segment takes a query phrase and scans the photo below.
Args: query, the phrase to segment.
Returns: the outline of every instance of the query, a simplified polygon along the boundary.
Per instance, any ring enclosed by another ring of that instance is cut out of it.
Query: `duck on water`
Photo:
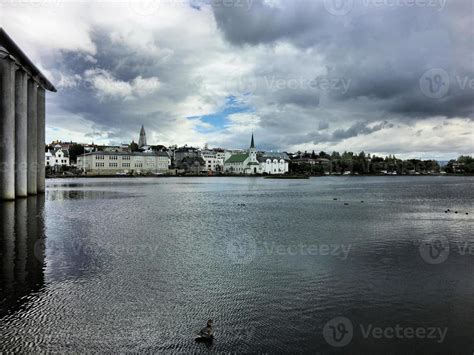
[[[206,327],[202,328],[198,334],[195,339],[197,341],[211,341],[214,339],[213,330],[213,320],[209,319],[207,322],[207,323]]]

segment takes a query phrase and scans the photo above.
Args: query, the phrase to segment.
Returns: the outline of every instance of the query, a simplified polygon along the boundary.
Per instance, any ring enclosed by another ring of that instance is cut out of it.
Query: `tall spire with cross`
[[[254,139],[253,133],[252,132],[251,143],[250,148],[255,148]]]

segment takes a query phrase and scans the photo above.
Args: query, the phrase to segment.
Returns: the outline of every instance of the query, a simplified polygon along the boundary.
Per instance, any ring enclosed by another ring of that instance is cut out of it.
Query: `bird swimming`
[[[202,328],[199,332],[195,339],[197,341],[210,341],[214,338],[213,331],[213,320],[211,319],[210,318],[207,322],[207,323],[206,327]]]

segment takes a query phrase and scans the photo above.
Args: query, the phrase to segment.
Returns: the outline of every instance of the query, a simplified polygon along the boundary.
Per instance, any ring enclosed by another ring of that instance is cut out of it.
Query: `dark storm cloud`
[[[217,2],[211,2],[218,26],[223,30],[226,37],[231,43],[240,45],[245,44],[251,44],[253,45],[272,42],[282,38],[291,38],[314,27],[315,23],[314,11],[309,9],[316,7],[313,2],[289,1],[281,8],[277,6],[273,6],[268,2],[261,0],[255,0],[249,2],[250,7],[238,6],[239,0],[234,1],[235,6],[223,6]]]
[[[426,2],[427,6],[402,6],[406,2],[356,0],[351,11],[346,16],[335,16],[329,13],[323,1],[297,0],[291,2],[256,0],[249,11],[230,6],[214,6],[214,15],[219,28],[230,43],[237,46],[265,45],[271,47],[283,42],[288,42],[304,51],[311,50],[326,62],[329,77],[350,82],[348,91],[330,90],[327,95],[333,100],[350,103],[365,97],[382,113],[395,115],[403,119],[424,118],[437,116],[473,118],[474,87],[460,87],[460,82],[474,79],[474,67],[472,60],[474,55],[472,3],[468,1]],[[448,74],[450,89],[444,94],[434,98],[420,88],[420,82],[428,69],[440,68]],[[295,91],[280,92],[273,98],[282,104],[289,103],[304,107],[314,103]],[[289,58],[288,69],[293,65]],[[270,65],[266,62],[259,67]],[[257,67],[256,72],[263,71]]]
[[[367,122],[357,122],[351,126],[347,129],[338,129],[333,132],[332,138],[336,141],[358,136],[359,135],[367,135],[385,128],[392,128],[393,124],[387,122],[383,122],[370,127]]]

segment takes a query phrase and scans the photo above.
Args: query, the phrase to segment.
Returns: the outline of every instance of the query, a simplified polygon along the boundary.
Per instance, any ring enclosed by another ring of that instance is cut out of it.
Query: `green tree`
[[[69,153],[70,161],[76,163],[77,161],[77,156],[84,154],[84,146],[79,144],[74,144],[69,147]]]
[[[132,152],[137,152],[139,149],[138,144],[133,141],[132,141],[129,146],[129,150]]]

